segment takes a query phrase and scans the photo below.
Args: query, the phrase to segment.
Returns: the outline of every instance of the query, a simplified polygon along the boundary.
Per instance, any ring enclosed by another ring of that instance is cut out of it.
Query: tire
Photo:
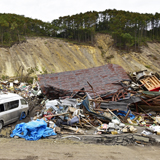
[[[3,123],[4,122],[0,121],[0,131],[3,127]]]

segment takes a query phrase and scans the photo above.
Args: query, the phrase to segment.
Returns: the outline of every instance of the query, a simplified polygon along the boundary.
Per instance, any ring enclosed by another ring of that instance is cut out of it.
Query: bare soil
[[[36,141],[26,141],[23,139],[11,139],[1,138],[0,141],[0,160],[59,160],[63,159],[68,160],[76,160],[93,160],[91,159],[98,160],[107,160],[105,159],[114,160],[144,160],[142,159],[149,160],[158,160],[160,155],[158,146],[150,146],[146,147],[138,146],[109,146],[94,144],[85,144],[79,141],[77,141],[77,142],[65,139],[66,140],[47,139],[43,139]]]

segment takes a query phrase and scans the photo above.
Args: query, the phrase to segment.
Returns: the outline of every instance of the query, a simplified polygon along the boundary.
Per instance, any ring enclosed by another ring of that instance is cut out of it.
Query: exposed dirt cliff
[[[148,47],[141,47],[141,53],[132,52],[126,53],[119,51],[113,47],[113,41],[109,35],[101,34],[96,34],[96,42],[94,46],[80,45],[73,44],[62,40],[50,38],[28,38],[27,41],[20,44],[16,44],[9,48],[0,48],[0,75],[4,75],[13,76],[27,73],[27,69],[31,67],[35,69],[35,73],[39,74],[40,72],[43,73],[47,71],[49,73],[67,71],[89,68],[103,65],[108,63],[112,63],[117,64],[123,67],[127,71],[137,71],[146,69],[155,71],[159,71],[160,65],[160,43],[148,43]]]

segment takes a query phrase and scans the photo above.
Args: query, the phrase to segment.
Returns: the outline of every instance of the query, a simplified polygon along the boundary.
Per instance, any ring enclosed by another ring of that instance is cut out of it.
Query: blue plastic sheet
[[[37,119],[36,121],[32,121],[27,123],[23,123],[17,124],[14,130],[13,130],[11,135],[9,136],[11,137],[18,136],[27,140],[32,140],[30,141],[34,140],[33,141],[41,139],[42,137],[46,137],[54,135],[58,135],[52,130],[54,129],[47,127],[47,123],[42,119]]]
[[[26,116],[25,112],[22,112],[20,118],[21,121],[23,119],[26,118]]]
[[[123,116],[125,117],[128,111],[124,111],[120,110],[118,112],[116,111],[112,112],[115,114],[118,116],[118,115]],[[130,110],[130,112],[128,116],[132,121],[135,117],[136,116],[132,114]]]

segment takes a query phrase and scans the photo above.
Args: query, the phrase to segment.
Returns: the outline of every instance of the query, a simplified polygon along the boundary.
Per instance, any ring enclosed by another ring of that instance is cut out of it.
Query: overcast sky
[[[61,17],[69,15],[78,14],[81,12],[83,13],[89,11],[103,11],[107,9],[113,9],[129,11],[143,13],[153,13],[153,14],[157,12],[160,13],[160,0],[0,0],[0,13],[14,13],[20,15],[24,15],[25,17],[29,17],[35,19],[39,19],[46,22],[50,22],[55,19],[58,19],[61,15]]]

